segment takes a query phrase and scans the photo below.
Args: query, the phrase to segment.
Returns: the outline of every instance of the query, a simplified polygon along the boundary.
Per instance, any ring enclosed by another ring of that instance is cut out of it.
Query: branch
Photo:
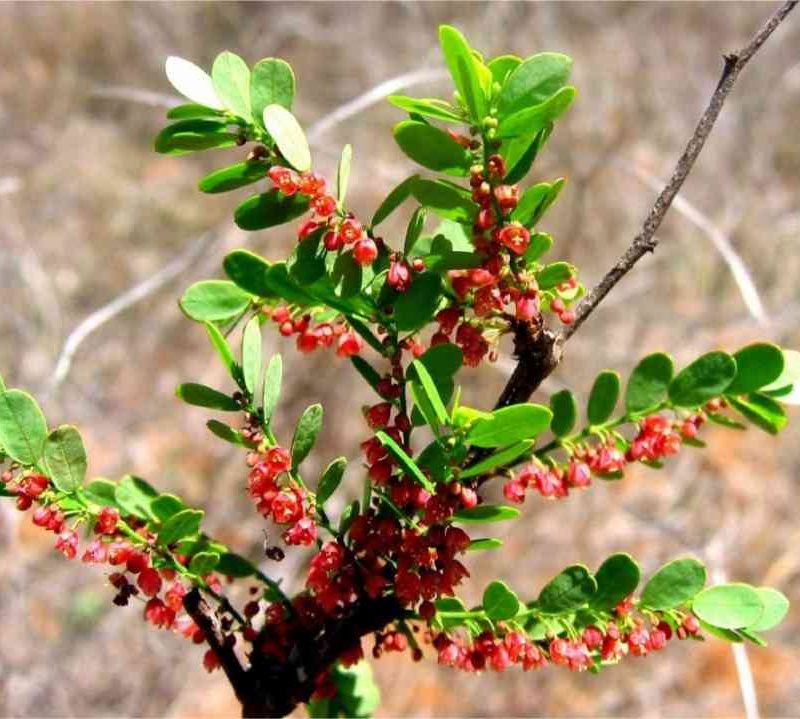
[[[709,103],[675,168],[670,180],[661,192],[649,213],[640,232],[631,245],[601,281],[577,306],[575,322],[561,333],[565,341],[572,336],[605,297],[645,254],[653,252],[658,243],[655,234],[678,192],[691,171],[740,72],[795,6],[798,0],[789,0],[778,8],[766,23],[744,48],[737,52],[725,56],[723,72]]]
[[[631,245],[601,281],[577,306],[575,323],[556,334],[543,326],[519,325],[514,328],[515,352],[518,362],[497,403],[498,407],[526,401],[560,362],[564,344],[577,330],[612,289],[646,253],[653,252],[658,243],[655,233],[695,163],[740,72],[795,6],[799,0],[789,0],[778,8],[766,23],[742,50],[725,56],[723,72],[707,107],[677,164],[670,180],[661,192],[646,219],[642,229]]]

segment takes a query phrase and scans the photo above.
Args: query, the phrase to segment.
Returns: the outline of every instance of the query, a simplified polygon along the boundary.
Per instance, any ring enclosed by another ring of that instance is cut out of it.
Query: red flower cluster
[[[248,463],[251,467],[248,479],[248,492],[256,503],[258,511],[265,517],[270,518],[278,525],[291,525],[282,535],[285,542],[291,545],[311,545],[317,538],[317,528],[312,516],[313,509],[306,502],[307,497],[303,488],[292,479],[288,473],[291,468],[291,455],[287,449],[276,446],[261,454],[253,453],[248,456]]]
[[[297,334],[296,346],[301,353],[310,353],[319,348],[327,348],[336,344],[336,352],[338,357],[347,358],[357,354],[363,349],[363,342],[357,334],[348,328],[344,322],[331,323],[327,322],[318,323],[312,327],[310,314],[303,314],[293,317],[292,312],[288,306],[280,305],[271,310],[270,315],[271,319],[279,325],[279,331],[282,336],[288,337]]]
[[[538,491],[543,497],[560,498],[568,496],[570,488],[585,488],[591,484],[591,478],[590,467],[583,461],[571,460],[566,467],[552,466],[547,467],[537,464],[531,464],[524,467],[520,473],[505,483],[503,488],[504,496],[510,501],[518,503],[524,502],[526,490],[531,489]]]
[[[547,663],[546,655],[540,647],[519,632],[508,632],[503,638],[499,638],[488,631],[479,634],[470,644],[458,638],[453,638],[444,633],[440,633],[433,638],[433,646],[438,651],[438,663],[474,673],[489,668],[497,672],[504,671],[515,664],[521,665],[524,670],[528,671],[542,667]]]

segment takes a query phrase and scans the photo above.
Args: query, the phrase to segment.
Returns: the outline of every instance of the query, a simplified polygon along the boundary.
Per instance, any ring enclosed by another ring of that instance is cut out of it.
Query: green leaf
[[[670,356],[664,353],[654,353],[643,358],[634,369],[628,381],[625,396],[625,403],[626,411],[630,414],[640,414],[659,406],[667,397],[668,389],[674,373],[673,362]]]
[[[168,80],[180,94],[198,104],[218,110],[223,110],[224,106],[215,91],[212,79],[206,72],[192,62],[176,56],[169,56],[166,61],[165,69]]]
[[[150,505],[151,512],[159,522],[164,522],[177,513],[186,509],[186,506],[180,498],[172,494],[162,494],[151,500]]]
[[[262,353],[262,343],[259,320],[258,316],[254,316],[248,322],[244,329],[242,341],[242,369],[245,386],[251,395],[255,393],[261,371]]]
[[[415,276],[408,289],[397,298],[394,305],[394,313],[393,318],[399,331],[415,331],[427,324],[437,311],[441,297],[441,279],[439,275],[429,272],[424,272]]]
[[[171,516],[162,526],[157,534],[157,540],[160,545],[165,546],[169,546],[183,539],[194,536],[198,533],[204,514],[203,510],[185,509]]]
[[[96,478],[87,484],[82,492],[83,496],[91,502],[101,507],[106,506],[116,507],[116,499],[115,495],[117,484],[107,479],[101,478]]]
[[[292,167],[301,172],[309,171],[311,167],[311,157],[307,139],[300,125],[292,113],[280,104],[270,104],[263,111],[263,119],[265,128],[275,142],[278,149],[285,159]]]
[[[727,394],[738,395],[753,392],[769,385],[779,378],[784,368],[784,357],[780,348],[773,344],[763,343],[755,343],[743,348],[733,355],[737,369],[736,376],[726,390]]]
[[[185,383],[180,385],[176,389],[176,396],[191,405],[224,411],[240,411],[241,408],[237,402],[230,396],[204,385],[196,383]]]
[[[12,389],[0,393],[0,446],[8,456],[25,466],[35,465],[42,456],[47,436],[46,421],[38,405],[31,395],[20,390]]]
[[[419,357],[417,361],[424,365],[434,379],[441,377],[452,377],[459,371],[463,364],[463,353],[457,345],[450,343],[445,343],[429,348]]]
[[[183,312],[190,318],[197,321],[218,321],[225,320],[238,316],[250,305],[251,296],[238,287],[233,282],[222,280],[203,280],[192,285],[185,291],[180,301],[180,306]]]
[[[238,372],[236,362],[231,348],[229,344],[218,328],[212,322],[205,321],[205,328],[210,341],[232,378],[236,378]]]
[[[679,407],[695,407],[723,394],[735,377],[737,368],[735,360],[729,355],[723,352],[715,351],[703,355],[681,371],[671,382],[668,389],[669,399]]]
[[[271,292],[266,281],[266,277],[271,265],[262,257],[247,250],[239,249],[230,253],[224,258],[223,265],[226,273],[235,284],[246,291],[262,297],[271,296]]]
[[[431,117],[448,122],[463,122],[464,118],[457,113],[456,109],[446,102],[438,99],[419,98],[415,98],[399,95],[394,95],[387,97],[389,103],[409,113]]]
[[[412,184],[412,193],[419,203],[441,217],[463,223],[471,223],[477,213],[477,207],[473,202],[469,193],[462,188],[457,187],[444,180],[436,180],[416,179]]]
[[[236,430],[220,421],[213,419],[206,422],[207,428],[217,437],[236,446],[247,448],[253,448],[257,445],[252,441],[246,438],[240,431]]]
[[[232,52],[226,51],[219,54],[213,63],[211,75],[214,89],[217,96],[231,112],[249,123],[253,121],[250,96],[250,71],[248,66],[242,58]]]
[[[363,281],[363,268],[355,259],[351,251],[340,253],[334,263],[330,276],[332,282],[334,286],[334,290],[338,296],[344,299],[356,296],[361,292]],[[324,261],[323,263],[323,274],[324,272]]]
[[[244,230],[252,231],[264,229],[283,224],[303,215],[307,212],[309,203],[307,196],[298,194],[288,197],[284,196],[279,190],[273,189],[265,193],[252,196],[237,207],[234,213],[234,219],[237,226]]]
[[[440,45],[455,86],[471,116],[472,120],[477,123],[481,121],[487,113],[487,100],[480,82],[477,66],[477,60],[463,35],[457,29],[443,24],[439,29]]]
[[[189,152],[235,146],[240,135],[228,131],[227,122],[201,119],[191,119],[178,121],[164,128],[156,137],[154,144],[155,151],[162,154],[180,155]]]
[[[757,623],[764,612],[764,606],[758,591],[749,585],[738,583],[733,583],[713,586],[704,590],[697,595],[692,602],[692,611],[700,619],[716,627],[727,629],[733,629],[746,628]]]
[[[371,221],[371,226],[374,227],[382,222],[407,199],[411,196],[413,184],[419,179],[419,175],[412,175],[401,182],[388,194],[374,214]]]
[[[707,416],[710,422],[730,429],[743,430],[747,429],[746,425],[730,418],[725,415],[713,412],[706,412]]]
[[[514,184],[522,180],[530,170],[539,153],[549,138],[554,126],[550,121],[540,130],[532,136],[519,136],[503,142],[500,150],[505,159],[509,169],[504,180],[508,184]]]
[[[479,538],[471,541],[467,548],[467,551],[485,551],[499,548],[504,545],[503,541],[497,538]]]
[[[419,408],[429,425],[435,430],[448,424],[449,416],[446,408],[440,396],[435,383],[424,364],[417,359],[412,363],[413,373],[411,384],[411,390],[415,405]]]
[[[48,469],[50,478],[57,489],[63,492],[72,492],[82,485],[86,475],[87,467],[87,460],[85,448],[79,432],[73,425],[62,425],[51,431],[46,440],[44,447],[44,459]]]
[[[562,261],[548,264],[536,274],[537,283],[540,290],[544,291],[554,288],[567,281],[575,275],[576,271],[574,266]]]
[[[768,393],[784,404],[800,405],[800,352],[792,350],[783,350],[784,368],[780,376],[772,383],[762,388],[764,392]]]
[[[464,176],[468,174],[472,159],[471,154],[447,133],[433,126],[426,123],[409,120],[396,124],[393,131],[396,142],[407,156],[419,164],[429,169],[456,176]]]
[[[340,535],[346,534],[355,519],[359,515],[360,507],[359,500],[353,500],[343,511],[340,517],[338,531]]]
[[[532,440],[523,440],[492,454],[481,461],[461,472],[460,478],[464,479],[484,474],[498,467],[506,467],[530,451],[534,443]]]
[[[148,521],[156,518],[151,507],[152,500],[160,495],[149,483],[142,479],[131,475],[125,475],[115,487],[115,503],[121,510],[124,515],[131,515]]]
[[[340,457],[333,460],[327,467],[323,473],[318,485],[316,496],[317,507],[322,507],[325,503],[335,492],[338,488],[343,478],[347,463],[346,457]]]
[[[517,596],[508,586],[505,582],[494,580],[486,588],[483,594],[482,603],[483,608],[488,618],[494,621],[502,621],[514,618],[518,614],[521,609],[521,604]]]
[[[216,567],[216,572],[221,575],[236,578],[244,578],[258,574],[258,568],[251,562],[247,559],[237,554],[228,552],[220,555],[218,563]]]
[[[430,492],[434,492],[435,488],[412,458],[388,435],[382,431],[377,431],[376,436],[381,443],[397,461],[401,467],[409,476],[420,484]]]
[[[658,610],[671,609],[683,604],[690,600],[701,591],[706,581],[706,570],[703,564],[694,558],[682,558],[670,562],[661,567],[650,579],[645,586],[641,595],[641,604],[649,609]]]
[[[220,560],[220,555],[213,552],[199,552],[192,557],[189,566],[190,571],[196,575],[201,576],[205,576],[211,573],[217,566]]]
[[[219,118],[224,115],[223,111],[219,110],[195,103],[188,103],[173,107],[167,111],[166,116],[167,119],[181,120],[186,119],[215,118]]]
[[[542,256],[548,252],[552,247],[554,242],[552,236],[546,233],[534,233],[531,236],[529,245],[523,256],[527,265],[537,261]]]
[[[291,303],[301,305],[310,305],[317,304],[313,296],[303,288],[298,285],[290,276],[285,263],[281,262],[271,265],[265,276],[265,284],[270,295],[281,298]]]
[[[279,399],[282,381],[282,355],[276,354],[270,360],[265,371],[264,377],[263,396],[263,412],[265,425],[270,423]]]
[[[292,465],[295,470],[308,455],[313,447],[317,436],[322,427],[323,415],[323,407],[319,404],[315,404],[306,408],[298,421],[294,433],[291,447]]]
[[[566,85],[570,76],[572,65],[572,59],[564,54],[545,52],[531,56],[517,66],[506,80],[498,99],[498,109],[501,115],[509,115],[523,109],[540,104]]]
[[[542,182],[527,188],[523,193],[516,208],[512,211],[511,219],[519,222],[529,228],[536,224],[556,199],[565,183],[562,177],[552,183]]]
[[[530,137],[545,129],[566,111],[573,101],[577,93],[573,86],[563,88],[544,101],[539,104],[519,111],[501,120],[498,130],[498,137],[505,139],[519,137]]]
[[[340,204],[344,203],[350,174],[352,155],[352,146],[348,144],[343,148],[337,171],[337,199]]]
[[[487,65],[492,75],[493,81],[502,86],[510,74],[522,63],[522,59],[514,55],[504,55],[493,58]]]
[[[414,211],[407,227],[404,245],[403,253],[407,256],[411,253],[420,236],[423,229],[426,217],[426,211],[424,207],[419,207]]]
[[[214,194],[226,192],[246,186],[266,177],[269,166],[261,161],[245,161],[212,172],[200,180],[198,184],[199,190],[205,193]]]
[[[784,594],[777,590],[767,587],[755,588],[763,607],[763,612],[757,621],[747,627],[747,630],[751,632],[758,632],[767,631],[773,628],[782,622],[789,610],[789,601]]]
[[[619,374],[613,371],[605,370],[598,375],[594,383],[588,400],[587,413],[588,420],[591,425],[602,425],[611,417],[618,400],[620,389],[620,381]]]
[[[746,398],[736,397],[728,398],[729,403],[746,418],[762,430],[774,435],[778,434],[788,423],[788,419],[783,409],[779,403],[770,397],[759,393],[749,394]]]
[[[537,608],[544,612],[553,614],[572,611],[585,605],[592,600],[597,590],[597,582],[585,565],[576,564],[568,567],[544,586],[537,600]]]
[[[591,601],[592,607],[601,610],[610,611],[620,602],[634,592],[640,581],[640,567],[628,553],[618,553],[610,556],[602,563],[595,575],[597,583],[597,591]]]
[[[503,505],[482,504],[471,508],[459,510],[453,516],[452,520],[456,523],[468,524],[473,523],[485,523],[510,520],[518,517],[520,513],[518,509],[514,507]]]
[[[566,389],[553,394],[550,398],[550,407],[553,415],[551,421],[550,428],[554,435],[561,437],[567,436],[573,429],[575,425],[577,416],[577,403],[572,392]]]
[[[285,60],[274,58],[266,58],[258,62],[253,68],[250,83],[250,96],[253,116],[261,124],[264,111],[269,105],[277,104],[291,110],[295,92],[295,77],[289,64]]]
[[[552,414],[548,408],[530,403],[525,403],[502,408],[492,412],[492,419],[486,419],[478,420],[469,431],[466,438],[467,443],[479,447],[502,447],[521,440],[533,438],[548,429]]]

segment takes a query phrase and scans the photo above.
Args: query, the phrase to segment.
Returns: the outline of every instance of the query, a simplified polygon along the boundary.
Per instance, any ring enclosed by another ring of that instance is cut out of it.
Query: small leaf
[[[250,93],[250,71],[248,66],[242,58],[232,52],[226,51],[219,54],[214,61],[211,74],[213,87],[216,95],[232,113],[251,123],[253,119],[251,108]]]
[[[410,254],[419,238],[423,229],[426,217],[426,212],[425,208],[421,207],[415,210],[408,224],[405,239],[403,253],[407,256]]]
[[[177,496],[170,494],[161,494],[151,500],[150,505],[151,512],[159,522],[164,522],[177,513],[186,509],[186,505]]]
[[[410,158],[419,164],[429,169],[456,176],[464,176],[468,174],[472,159],[471,154],[448,134],[440,129],[426,123],[409,120],[398,123],[394,128],[393,132],[395,140],[403,152]]]
[[[457,90],[468,110],[473,121],[477,123],[482,121],[488,111],[486,98],[479,78],[477,66],[478,62],[465,38],[456,28],[443,24],[439,29],[440,45],[447,65]]]
[[[115,495],[117,484],[107,479],[101,478],[96,478],[87,484],[82,492],[83,496],[91,502],[101,507],[106,506],[116,507],[116,501]]]
[[[567,110],[575,98],[577,93],[575,87],[569,86],[561,89],[539,104],[519,111],[506,117],[500,121],[500,125],[498,129],[498,137],[505,139],[522,136],[528,137],[532,136],[546,128]]]
[[[197,321],[222,321],[238,316],[250,305],[251,296],[231,282],[223,280],[205,280],[193,284],[184,293],[180,301],[180,306],[184,313],[190,318]]]
[[[257,445],[252,441],[248,439],[239,431],[234,429],[220,421],[213,419],[206,422],[207,428],[217,437],[236,446],[247,448],[253,448]]]
[[[148,521],[155,519],[151,506],[152,500],[160,495],[149,483],[142,479],[131,475],[125,475],[115,487],[115,502],[124,515],[131,515]]]
[[[300,125],[292,113],[280,104],[270,104],[263,110],[263,119],[265,128],[275,142],[279,150],[288,163],[298,171],[303,172],[310,170],[311,166],[311,157],[307,139]]]
[[[291,111],[295,90],[295,78],[290,65],[285,60],[274,58],[268,58],[259,61],[253,68],[250,81],[250,95],[253,117],[261,124],[265,108],[273,104],[278,104]]]
[[[195,103],[187,103],[169,109],[166,114],[166,118],[178,120],[186,119],[219,118],[224,115],[223,111],[219,110]]]
[[[529,264],[535,262],[552,248],[554,242],[552,236],[546,233],[534,233],[531,236],[529,245],[523,256],[526,263]]]
[[[556,287],[572,278],[576,274],[576,270],[574,266],[565,262],[560,261],[548,264],[536,274],[537,283],[540,290],[548,290]]]
[[[658,610],[671,609],[683,604],[690,600],[701,591],[706,581],[706,570],[703,564],[694,558],[682,558],[670,562],[661,567],[650,579],[645,586],[641,595],[641,604],[649,609]]]
[[[486,588],[483,594],[482,603],[483,608],[488,618],[494,621],[501,621],[514,618],[519,612],[521,608],[520,602],[517,596],[508,586],[505,582],[494,580]]]
[[[435,380],[440,377],[453,377],[461,368],[463,364],[463,352],[457,345],[450,343],[442,343],[442,344],[431,347],[420,356],[417,361],[424,365],[428,371]]]
[[[176,389],[176,395],[184,401],[191,405],[224,411],[239,411],[241,408],[237,402],[233,400],[230,396],[206,386],[198,383],[186,383],[179,385]]]
[[[514,507],[503,505],[482,504],[471,508],[459,510],[453,516],[453,522],[465,524],[476,523],[485,523],[510,520],[518,517],[520,513],[518,509]]]
[[[546,52],[534,55],[528,58],[516,67],[506,81],[498,99],[498,108],[501,115],[509,115],[520,110],[540,104],[566,85],[570,76],[572,65],[572,58],[558,53]]]
[[[479,538],[471,541],[466,551],[483,551],[495,549],[503,546],[503,541],[497,538]]]
[[[749,394],[746,398],[738,397],[730,397],[728,400],[731,405],[750,421],[761,429],[771,434],[776,435],[787,425],[788,419],[783,409],[779,403],[770,397],[759,393]]]
[[[416,406],[420,409],[428,424],[435,429],[448,424],[449,416],[446,408],[440,396],[435,383],[424,364],[416,360],[412,362],[413,374],[411,385],[411,390]]]
[[[748,631],[753,632],[761,632],[770,630],[782,622],[789,610],[789,600],[780,592],[774,589],[767,587],[755,588],[764,608],[762,614],[757,621],[747,627]]]
[[[382,431],[377,431],[376,436],[381,443],[397,461],[406,473],[430,492],[434,492],[435,488],[412,458],[388,435]]]
[[[417,98],[413,98],[400,95],[392,95],[386,98],[389,103],[411,114],[426,116],[431,117],[448,122],[463,122],[464,118],[457,113],[456,109],[447,103],[439,99]]]
[[[522,59],[514,55],[504,55],[493,58],[487,65],[495,82],[502,86],[510,74],[522,63]]]
[[[591,425],[602,425],[611,417],[617,402],[620,390],[620,379],[618,373],[607,370],[598,375],[594,383],[588,400],[587,417]]]
[[[573,611],[590,602],[597,590],[597,582],[585,565],[576,564],[566,568],[548,583],[542,590],[537,600],[537,608],[546,613],[559,613]]]
[[[235,284],[246,291],[261,297],[266,297],[272,295],[265,278],[271,266],[263,257],[247,250],[239,249],[230,253],[224,258],[223,265],[226,273]]]
[[[205,328],[210,341],[232,378],[236,378],[238,372],[236,362],[231,348],[226,339],[217,327],[212,322],[205,321]]]
[[[223,110],[224,106],[215,91],[212,79],[206,72],[192,62],[176,56],[168,56],[165,65],[165,70],[168,80],[179,93],[196,103],[218,110]]]
[[[251,562],[245,558],[235,553],[224,553],[220,555],[218,563],[216,567],[216,572],[221,575],[236,578],[244,578],[258,574],[258,568]]]
[[[201,119],[182,120],[167,126],[156,136],[154,143],[154,150],[160,154],[181,155],[190,152],[234,146],[239,138],[238,134],[229,131],[226,122]]]
[[[313,447],[317,436],[322,427],[323,415],[323,407],[319,404],[315,404],[306,408],[298,421],[294,433],[291,446],[292,466],[295,470],[308,455]]]
[[[424,272],[415,276],[408,289],[395,300],[393,318],[399,331],[414,331],[419,329],[429,322],[438,309],[441,297],[441,278],[436,273]]]
[[[630,414],[641,414],[658,406],[667,398],[668,390],[674,371],[673,362],[670,356],[664,353],[654,353],[643,358],[634,369],[628,381],[625,396],[626,411]]]
[[[492,412],[492,419],[485,419],[477,421],[468,432],[466,439],[467,443],[479,447],[499,447],[508,445],[521,440],[533,438],[548,429],[552,414],[549,409],[540,405],[525,403],[502,408]]]
[[[340,204],[344,204],[350,173],[352,154],[352,146],[348,144],[343,148],[337,171],[337,199]]]
[[[38,405],[31,395],[20,390],[12,389],[0,393],[0,446],[8,456],[25,466],[35,465],[42,456],[47,436],[46,421]]]
[[[277,406],[281,388],[282,380],[282,355],[276,354],[270,360],[265,371],[264,377],[263,394],[263,412],[265,424],[269,424]]]
[[[374,227],[382,222],[407,199],[411,196],[413,184],[419,179],[419,175],[412,175],[401,182],[388,194],[374,214],[371,221],[371,226]]]
[[[441,217],[458,222],[471,223],[477,213],[477,207],[472,201],[470,194],[462,188],[453,185],[444,180],[434,180],[416,179],[412,184],[412,193],[419,203]]]
[[[346,457],[339,457],[331,462],[324,471],[318,485],[316,496],[317,507],[322,507],[325,503],[335,492],[338,488],[343,478],[347,463]]]
[[[723,352],[715,351],[703,355],[681,371],[671,382],[668,391],[670,400],[679,407],[695,407],[723,394],[736,375],[736,362],[731,356]]]
[[[247,161],[229,166],[212,172],[201,179],[198,185],[200,191],[210,194],[222,193],[246,186],[266,177],[269,167],[266,163],[258,161]]]
[[[213,552],[199,552],[192,557],[189,566],[190,571],[196,575],[201,576],[205,576],[212,572],[218,566],[220,559],[220,555]]]
[[[726,390],[726,394],[739,395],[754,392],[770,384],[779,378],[784,368],[784,357],[780,348],[775,345],[766,343],[755,343],[740,350],[733,355],[737,369],[736,376]]]
[[[550,399],[550,407],[553,415],[550,424],[550,428],[554,435],[561,437],[567,436],[573,429],[575,425],[577,417],[577,403],[572,392],[566,389],[553,394]]]
[[[237,226],[244,230],[252,231],[264,229],[286,223],[301,216],[307,212],[309,203],[307,196],[298,194],[288,197],[284,196],[279,190],[274,189],[265,193],[252,196],[239,205],[234,212],[234,219]]]
[[[530,452],[534,442],[531,440],[523,440],[497,452],[487,457],[481,461],[461,472],[460,478],[464,479],[484,474],[496,468],[509,466],[516,460]]]
[[[749,585],[737,583],[730,583],[710,587],[697,594],[692,603],[692,611],[700,619],[716,627],[724,629],[734,629],[745,628],[757,624],[764,611],[764,606],[758,591]]]
[[[601,565],[595,575],[597,583],[597,591],[590,602],[593,608],[610,611],[620,602],[634,592],[640,581],[640,568],[630,555],[623,553],[618,553],[610,556]]]
[[[203,510],[185,509],[171,516],[162,526],[157,535],[157,540],[160,545],[164,546],[168,546],[188,537],[192,537],[198,533],[204,514]]]
[[[243,333],[242,346],[242,369],[244,382],[247,389],[251,395],[255,393],[259,377],[261,372],[262,352],[262,343],[259,320],[258,316],[254,316],[246,325]]]
[[[764,392],[768,393],[784,404],[800,405],[800,352],[792,350],[783,350],[784,368],[780,376],[772,383],[762,388]]]
[[[531,227],[537,223],[544,213],[556,199],[565,183],[562,178],[551,183],[546,182],[540,183],[526,189],[521,196],[518,204],[511,214],[511,219],[519,222],[527,227]]]
[[[57,489],[68,493],[73,492],[82,485],[86,475],[87,467],[87,460],[85,448],[81,437],[77,429],[70,425],[62,425],[50,432],[44,446],[44,459],[48,469],[50,478]]]

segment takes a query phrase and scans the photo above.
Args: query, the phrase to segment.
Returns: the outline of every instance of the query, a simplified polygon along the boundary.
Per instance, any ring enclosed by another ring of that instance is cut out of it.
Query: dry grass
[[[234,197],[204,198],[195,191],[195,180],[224,156],[185,159],[156,156],[149,148],[162,119],[159,108],[95,95],[98,88],[120,85],[164,93],[163,58],[176,53],[205,64],[226,47],[254,60],[270,54],[290,59],[299,77],[298,115],[307,124],[389,76],[438,63],[434,29],[439,22],[457,23],[485,52],[559,50],[573,55],[579,100],[550,143],[536,177],[568,176],[570,182],[546,226],[558,238],[558,254],[579,264],[591,285],[629,241],[654,194],[630,170],[663,177],[670,169],[718,77],[721,52],[741,45],[770,10],[770,3],[517,4],[299,3],[287,4],[99,4],[7,3],[0,6],[0,297],[0,370],[11,383],[38,391],[47,387],[61,342],[85,315],[160,268],[209,227],[221,230],[214,248],[178,280],[93,335],[79,351],[67,382],[45,404],[49,418],[80,423],[91,450],[91,472],[113,477],[131,469],[207,508],[209,526],[243,551],[259,549],[262,528],[243,495],[240,457],[206,438],[203,411],[184,408],[173,397],[174,384],[186,380],[223,382],[199,329],[184,319],[174,303],[185,284],[216,273],[225,250],[246,245],[277,258],[291,241],[286,233],[244,235],[230,226]],[[749,317],[732,277],[703,233],[674,211],[661,229],[662,247],[632,274],[570,344],[568,358],[553,379],[585,395],[594,373],[607,366],[627,372],[645,352],[669,347],[680,361],[712,347],[734,348],[757,336],[800,347],[796,282],[800,265],[800,52],[800,22],[793,16],[744,73],[684,193],[732,243],[750,270],[772,321],[762,328]],[[800,598],[797,520],[798,429],[792,425],[779,442],[758,433],[713,432],[706,452],[687,451],[664,472],[639,471],[556,505],[529,499],[524,524],[503,529],[510,551],[474,560],[470,597],[498,572],[519,590],[533,594],[550,575],[572,560],[595,565],[614,549],[634,552],[648,570],[675,553],[692,550],[733,578],[778,584],[792,599]],[[224,716],[237,710],[221,674],[206,678],[199,665],[200,651],[142,626],[136,610],[114,611],[100,573],[60,561],[43,538],[4,504],[0,506],[0,716]],[[474,677],[394,658],[376,663],[385,694],[382,716],[731,716],[743,713],[731,654],[725,645],[712,640],[704,645],[674,645],[660,657],[630,662],[599,677],[558,672]],[[317,466],[335,454],[352,454],[363,429],[349,418],[369,395],[353,383],[347,367],[324,356],[302,357],[288,351],[287,391],[278,429],[286,433],[306,402],[323,401],[329,419],[314,457]],[[322,136],[315,147],[320,166],[329,172],[344,141],[356,147],[351,200],[365,216],[408,167],[387,132],[399,115],[384,103],[351,119]],[[797,715],[800,614],[796,608],[766,649],[750,652],[764,716]],[[506,366],[467,373],[465,392],[474,405],[489,404],[503,383]],[[435,82],[418,93],[448,89]]]

